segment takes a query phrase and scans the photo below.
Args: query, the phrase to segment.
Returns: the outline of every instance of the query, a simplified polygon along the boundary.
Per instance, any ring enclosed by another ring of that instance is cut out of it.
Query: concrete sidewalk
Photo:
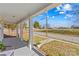
[[[10,46],[8,47],[7,47],[5,51],[0,53],[0,54],[4,56],[4,55],[7,56],[9,55],[10,57],[10,54],[14,52],[14,54],[12,55],[17,56],[38,56],[38,55],[35,51],[31,50],[30,52],[30,50],[27,46],[27,43],[23,41],[19,40],[21,39],[16,39],[15,37],[13,38],[4,38],[3,42],[6,46]]]
[[[16,39],[16,37],[11,37],[13,38],[5,38],[4,37],[3,42],[5,46],[10,46],[6,48],[8,49],[5,50],[10,50],[20,48],[26,46],[28,44],[26,42],[19,40],[21,39]]]

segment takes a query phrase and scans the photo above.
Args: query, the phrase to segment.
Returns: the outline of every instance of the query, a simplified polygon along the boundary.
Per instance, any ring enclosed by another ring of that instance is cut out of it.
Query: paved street
[[[49,33],[48,32],[48,37],[51,38],[55,38],[56,39],[69,41],[76,43],[79,43],[79,37],[77,36],[73,36],[60,34],[51,33],[53,34]],[[39,35],[42,36],[47,34],[43,32],[42,32],[34,32],[35,35]]]

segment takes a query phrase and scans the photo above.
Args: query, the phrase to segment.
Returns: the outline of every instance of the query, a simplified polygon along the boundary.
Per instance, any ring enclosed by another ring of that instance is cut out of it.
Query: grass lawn
[[[45,38],[39,36],[33,35],[33,43],[37,45],[41,43],[41,41],[45,39]],[[29,40],[29,33],[24,32],[23,37],[24,40],[27,41]]]
[[[59,41],[53,40],[55,41],[52,41],[46,44],[43,45],[38,49],[45,54],[47,56],[72,56],[77,55],[75,56],[79,55],[79,46],[74,45],[72,44]]]
[[[60,34],[73,35],[79,35],[79,29],[48,29],[47,32],[50,33],[56,33]],[[46,32],[46,30],[39,30],[36,32]]]

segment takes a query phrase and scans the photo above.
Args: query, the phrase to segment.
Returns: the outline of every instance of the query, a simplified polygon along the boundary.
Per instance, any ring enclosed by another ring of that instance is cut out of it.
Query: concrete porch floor
[[[5,51],[3,52],[0,53],[1,54],[2,53],[4,56],[5,52],[11,51],[12,50],[14,52],[12,56],[39,56],[36,52],[32,50],[30,51],[31,50],[27,47],[27,43],[18,39],[17,39],[14,37],[10,38],[4,38],[3,42],[7,47]]]

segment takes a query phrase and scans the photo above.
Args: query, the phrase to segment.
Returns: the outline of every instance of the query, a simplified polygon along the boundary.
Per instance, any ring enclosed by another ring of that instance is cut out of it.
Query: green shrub
[[[0,50],[2,51],[6,49],[4,48],[6,48],[2,42],[0,42]]]

